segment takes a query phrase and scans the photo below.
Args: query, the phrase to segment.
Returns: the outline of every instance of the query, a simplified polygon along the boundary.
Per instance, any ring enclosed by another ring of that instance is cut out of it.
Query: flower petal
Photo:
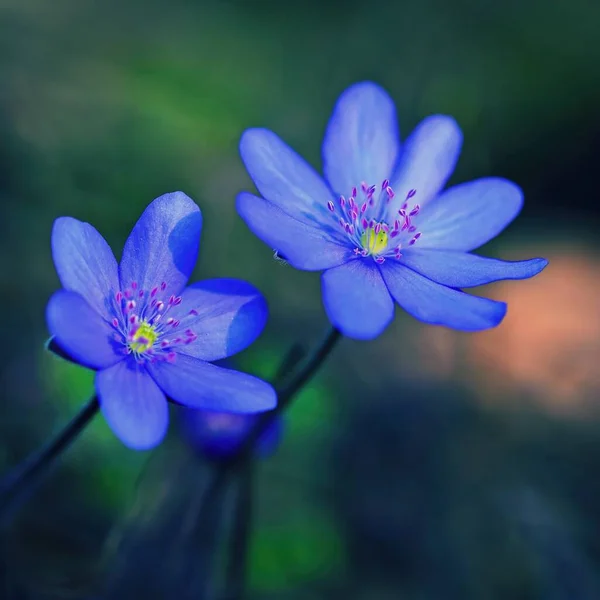
[[[260,418],[260,414],[248,414],[230,413],[193,409],[187,407],[179,406],[177,411],[180,418],[182,432],[192,447],[201,454],[210,458],[219,459],[231,457],[239,448],[241,444]],[[258,439],[255,446],[256,454],[262,457],[272,454],[280,444],[283,434],[283,422],[281,416],[277,414]]]
[[[82,222],[70,217],[62,217],[55,220],[52,231],[51,241],[52,253],[57,273],[62,285],[65,290],[77,293],[85,299],[89,305],[103,316],[108,314],[106,302],[119,287],[117,262],[110,247],[98,231],[88,223]]]
[[[392,295],[399,305],[416,318],[427,323],[446,326],[455,329],[467,331],[477,331],[496,326],[501,322],[506,312],[506,304],[468,294],[436,283],[417,273],[399,263],[390,260],[380,266],[383,277]]]
[[[419,217],[419,228],[423,234],[418,243],[420,248],[433,248],[468,251],[475,249],[497,236],[520,212],[523,202],[522,190],[515,184],[502,178],[484,178],[452,187],[439,196],[434,202],[424,208]]]
[[[439,193],[454,170],[461,149],[463,136],[461,131],[454,119],[443,115],[435,115],[426,118],[418,125],[404,143],[398,167],[392,179],[392,187],[395,193],[395,201],[391,205],[397,207],[403,203],[409,191],[415,190],[414,202],[422,207],[430,201]]]
[[[326,312],[332,324],[345,335],[352,338],[364,340],[373,339],[383,332],[394,316],[394,303],[377,267],[373,260],[359,258],[340,266],[326,271],[322,276],[322,284],[323,300]]]
[[[349,248],[332,239],[325,229],[308,224],[291,216],[272,203],[262,198],[244,192],[238,195],[236,205],[238,213],[254,234],[274,249],[283,254],[288,262],[296,268],[303,270],[320,270],[340,265],[351,258],[352,254]]]
[[[511,279],[525,279],[535,276],[544,269],[549,262],[541,257],[522,261],[505,261],[454,251],[419,249],[410,248],[402,252],[402,263],[415,271],[436,282],[454,288],[463,288],[487,284],[495,281]]]
[[[256,413],[274,408],[277,400],[275,390],[267,383],[253,376],[233,370],[223,368],[190,356],[178,353],[174,363],[156,362],[148,365],[149,370],[157,383],[170,398],[179,403],[194,408],[237,413]]]
[[[178,348],[179,352],[207,361],[218,360],[232,355],[248,347],[261,333],[267,321],[268,311],[266,300],[256,288],[245,281],[224,278],[203,281],[193,284],[183,291],[181,304],[172,308],[168,315],[180,321],[179,331],[191,330],[197,337],[196,341]]]
[[[96,376],[96,384],[102,413],[116,436],[128,447],[138,450],[144,450],[152,448],[159,444],[165,436],[168,426],[168,405],[164,394],[143,366],[138,364],[133,360],[125,360],[113,366],[98,372]]]
[[[271,131],[264,129],[247,129],[240,140],[240,154],[251,178],[262,196],[291,216],[305,223],[317,223],[330,220],[331,216],[327,209],[327,202],[333,199],[331,192],[323,180],[308,163]]]
[[[338,194],[349,195],[352,188],[365,182],[369,185],[378,185],[391,176],[398,157],[400,145],[395,105],[385,90],[372,82],[363,82],[354,85],[343,92],[335,107],[327,128],[323,145],[323,159],[325,176],[333,190]]]
[[[147,207],[134,227],[125,245],[119,269],[121,288],[129,288],[134,281],[140,290],[148,290],[164,282],[167,286],[167,292],[177,296],[184,287],[195,265],[197,258],[202,221],[200,209],[184,192],[175,192],[159,196]]]
[[[56,341],[61,348],[78,363],[93,369],[103,368],[122,360],[123,355],[118,353],[118,347],[113,338],[114,330],[78,293],[60,290],[53,294],[48,303],[46,311],[47,324],[51,335],[55,336]]]

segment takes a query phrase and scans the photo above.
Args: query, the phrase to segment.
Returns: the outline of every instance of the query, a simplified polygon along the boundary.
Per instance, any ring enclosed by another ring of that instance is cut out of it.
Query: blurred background
[[[366,78],[382,84],[395,99],[403,137],[428,113],[451,113],[466,136],[454,183],[492,174],[512,179],[524,188],[526,203],[520,218],[482,253],[506,259],[546,256],[551,265],[532,281],[495,283],[485,294],[509,302],[507,319],[495,330],[471,335],[423,325],[399,311],[393,324],[375,343],[342,342],[314,382],[298,397],[288,414],[279,452],[257,465],[248,574],[250,599],[344,598],[352,600],[591,599],[600,598],[600,314],[599,199],[597,173],[600,166],[600,4],[592,0],[570,2],[459,0],[295,0],[170,0],[0,0],[0,283],[3,308],[0,372],[0,467],[5,473],[62,427],[92,392],[92,374],[46,353],[45,302],[59,285],[48,248],[53,219],[65,214],[95,224],[118,254],[128,233],[146,204],[163,193],[182,189],[200,204],[205,227],[195,279],[222,276],[247,278],[267,295],[272,316],[261,339],[236,361],[239,367],[269,378],[291,343],[314,345],[327,327],[317,274],[296,271],[273,260],[273,252],[250,234],[233,209],[236,192],[253,188],[236,151],[241,132],[250,125],[271,128],[318,168],[324,127],[337,97],[350,84]],[[153,453],[136,453],[125,448],[98,417],[0,537],[0,599],[204,598],[202,576],[221,555],[202,546],[198,530],[183,524],[183,515],[193,515],[210,467],[184,441],[174,413],[168,440]]]

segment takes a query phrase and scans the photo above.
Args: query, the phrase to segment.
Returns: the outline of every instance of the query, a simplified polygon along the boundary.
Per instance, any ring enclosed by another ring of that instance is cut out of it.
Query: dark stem
[[[238,487],[234,510],[231,537],[231,544],[228,552],[229,556],[225,578],[225,591],[222,600],[243,600],[245,589],[247,569],[247,561],[250,541],[253,507],[253,479],[254,465],[252,457],[248,457],[239,467]]]
[[[286,409],[297,392],[308,382],[331,352],[341,337],[341,333],[336,328],[331,328],[321,343],[292,377],[288,383],[277,390],[278,404],[274,410],[262,413],[254,426],[240,445],[231,462],[236,463],[243,459],[247,454],[251,453],[255,443],[278,415]]]
[[[303,345],[299,343],[294,343],[286,353],[275,374],[273,378],[273,385],[280,385],[286,378],[306,356],[306,350]]]
[[[189,512],[187,522],[183,525],[189,532],[184,543],[180,544],[179,553],[186,557],[183,565],[177,597],[183,600],[191,600],[199,597],[208,600],[216,597],[216,591],[211,574],[217,561],[219,546],[218,542],[223,523],[223,510],[227,489],[228,474],[222,465],[216,463],[211,470],[209,480],[199,501],[199,505]],[[223,485],[214,484],[224,474]]]
[[[78,436],[92,420],[99,410],[98,398],[94,395],[80,411],[55,438],[39,451],[25,460],[22,464],[18,466],[0,482],[0,521],[7,516],[16,501],[28,491],[31,491],[42,475],[52,466],[54,462],[75,440]]]
[[[245,574],[247,563],[246,556],[250,527],[252,462],[254,445],[263,433],[277,417],[291,402],[297,392],[308,382],[331,352],[342,336],[335,328],[331,328],[321,343],[290,378],[287,383],[279,387],[280,378],[285,380],[290,368],[296,364],[303,354],[293,348],[286,355],[274,379],[274,383],[278,394],[278,405],[274,410],[263,413],[229,460],[221,464],[219,469],[214,471],[214,476],[208,489],[207,496],[216,493],[215,489],[222,489],[230,473],[237,471],[242,479],[247,476],[250,480],[246,482],[248,498],[239,497],[235,520],[238,524],[233,534],[233,544],[231,561],[229,565],[226,584],[233,595],[225,597],[225,600],[242,600],[244,592]],[[203,520],[208,516],[200,512],[199,519]],[[236,548],[236,541],[242,546]],[[237,513],[247,511],[246,515]],[[248,471],[245,475],[244,468]]]

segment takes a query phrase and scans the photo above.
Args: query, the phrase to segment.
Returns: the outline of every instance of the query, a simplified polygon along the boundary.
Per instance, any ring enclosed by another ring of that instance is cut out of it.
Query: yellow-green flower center
[[[137,354],[142,354],[150,350],[158,338],[158,334],[154,326],[146,321],[141,321],[136,329],[131,336],[128,344],[131,351]]]
[[[362,248],[366,250],[369,255],[376,256],[382,253],[386,250],[388,244],[389,238],[388,232],[381,228],[377,233],[375,227],[370,227],[362,233],[360,240]]]

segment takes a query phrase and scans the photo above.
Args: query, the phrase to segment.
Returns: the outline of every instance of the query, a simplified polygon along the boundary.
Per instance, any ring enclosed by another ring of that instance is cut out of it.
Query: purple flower
[[[264,129],[247,129],[240,142],[241,157],[263,199],[244,192],[237,197],[237,210],[252,231],[298,269],[322,271],[323,304],[331,323],[347,336],[359,339],[372,339],[379,335],[393,319],[395,302],[420,321],[473,332],[498,325],[505,315],[506,304],[470,295],[460,290],[504,279],[524,279],[536,275],[548,264],[544,258],[509,263],[469,253],[498,235],[517,215],[523,203],[522,192],[514,183],[500,178],[483,178],[441,191],[454,169],[462,144],[462,134],[452,117],[437,115],[424,119],[402,145],[399,139],[395,110],[388,93],[373,83],[365,82],[350,87],[340,97],[328,125],[322,149],[325,181],[274,133]]]
[[[73,360],[97,371],[95,383],[102,412],[113,431],[128,447],[146,450],[158,444],[165,435],[168,422],[167,397],[179,403],[198,408],[246,413],[268,410],[276,405],[276,394],[270,385],[252,376],[213,365],[209,362],[230,356],[251,344],[263,330],[267,316],[266,302],[259,292],[248,283],[233,279],[212,279],[184,288],[196,262],[202,222],[201,212],[195,203],[181,191],[158,197],[147,207],[127,239],[119,266],[107,243],[93,226],[69,217],[56,219],[52,234],[52,249],[55,266],[63,288],[52,296],[47,307],[48,327],[60,349]]]
[[[179,411],[183,436],[195,451],[206,457],[217,460],[229,458],[234,454],[257,421],[257,415],[197,410],[182,407]],[[258,439],[255,447],[258,456],[265,457],[273,453],[277,448],[281,440],[283,431],[282,418],[278,415],[267,427]]]

